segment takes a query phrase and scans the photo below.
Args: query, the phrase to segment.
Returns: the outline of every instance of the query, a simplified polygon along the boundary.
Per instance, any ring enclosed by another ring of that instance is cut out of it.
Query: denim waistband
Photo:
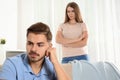
[[[82,55],[75,56],[67,57],[62,58],[62,63],[68,63],[69,61],[78,60],[88,60],[88,55],[86,54]]]

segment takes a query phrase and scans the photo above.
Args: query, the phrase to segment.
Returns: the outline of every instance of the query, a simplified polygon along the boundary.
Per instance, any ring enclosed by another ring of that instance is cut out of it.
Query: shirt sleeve
[[[16,71],[14,66],[10,60],[8,58],[4,63],[0,72],[0,80],[16,80]]]
[[[87,27],[85,23],[83,23],[81,24],[83,31],[87,31]]]
[[[63,24],[60,24],[58,28],[58,31],[62,31],[62,28]]]

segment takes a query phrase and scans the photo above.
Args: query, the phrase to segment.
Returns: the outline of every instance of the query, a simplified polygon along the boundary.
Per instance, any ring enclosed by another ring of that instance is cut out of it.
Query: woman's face
[[[75,18],[75,12],[73,8],[72,7],[68,7],[67,10],[67,14],[70,20],[74,20]]]

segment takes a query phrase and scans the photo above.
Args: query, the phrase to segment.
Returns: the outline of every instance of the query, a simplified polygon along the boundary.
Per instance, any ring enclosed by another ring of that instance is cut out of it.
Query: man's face
[[[45,56],[46,52],[46,50],[47,50],[49,46],[49,42],[47,40],[46,36],[43,34],[39,34],[29,33],[27,37],[26,50],[27,48],[28,57],[31,63],[32,62],[37,62],[43,60]]]

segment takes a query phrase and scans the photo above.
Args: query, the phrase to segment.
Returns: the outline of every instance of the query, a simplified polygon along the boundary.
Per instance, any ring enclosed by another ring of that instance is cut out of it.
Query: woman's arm
[[[83,35],[83,38],[80,40],[72,43],[66,44],[63,46],[70,47],[83,47],[87,45],[88,36],[88,32],[86,31],[84,31],[82,35]]]
[[[63,36],[61,31],[57,31],[56,40],[56,42],[63,45],[71,43],[76,42],[80,40],[81,40],[81,38],[77,39],[68,39]]]

